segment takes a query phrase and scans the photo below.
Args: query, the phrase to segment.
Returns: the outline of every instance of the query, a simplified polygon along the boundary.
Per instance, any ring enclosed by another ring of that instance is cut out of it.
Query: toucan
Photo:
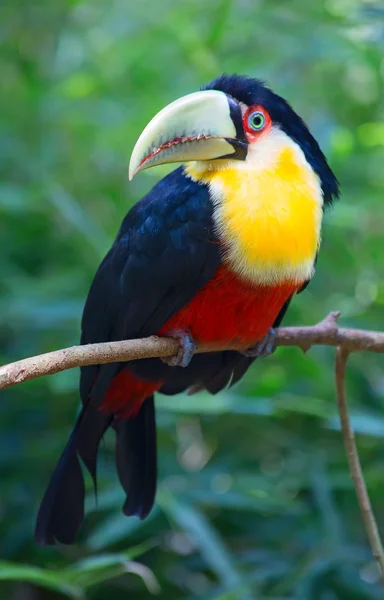
[[[279,326],[293,297],[305,288],[313,276],[320,243],[323,210],[338,197],[339,185],[320,147],[301,118],[288,103],[259,80],[235,74],[223,74],[199,90],[172,102],[157,114],[144,129],[133,150],[129,168],[130,179],[143,170],[160,164],[181,163],[127,212],[113,244],[96,273],[83,311],[81,344],[132,339],[155,335],[175,337],[179,342],[178,355],[165,359],[158,358],[82,367],[80,379],[81,412],[43,498],[37,518],[35,537],[38,544],[73,543],[83,522],[85,489],[82,467],[86,467],[96,484],[96,464],[100,442],[109,427],[116,431],[116,469],[126,497],[122,512],[144,519],[152,509],[156,495],[157,461],[154,393],[172,394],[205,390],[214,394],[239,382],[257,356],[270,354],[274,348],[274,329]],[[198,343],[211,344],[223,350],[194,354]]]

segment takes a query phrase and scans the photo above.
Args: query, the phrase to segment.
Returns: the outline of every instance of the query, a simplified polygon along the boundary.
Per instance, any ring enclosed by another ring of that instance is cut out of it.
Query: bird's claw
[[[174,356],[161,358],[161,361],[169,366],[174,367],[178,366],[181,367],[187,367],[189,364],[196,350],[196,345],[194,341],[188,332],[184,331],[176,330],[172,330],[167,333],[167,337],[171,337],[178,340],[180,345],[177,354]]]
[[[272,354],[276,349],[276,332],[274,328],[270,328],[266,335],[254,346],[242,352],[245,356],[254,358],[262,356],[262,357],[266,357]]]

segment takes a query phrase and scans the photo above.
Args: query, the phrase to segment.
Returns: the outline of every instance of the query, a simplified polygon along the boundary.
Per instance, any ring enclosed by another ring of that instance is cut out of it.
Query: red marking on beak
[[[210,139],[216,137],[216,136],[200,134],[195,136],[185,136],[177,137],[169,141],[165,142],[160,146],[144,157],[140,162],[138,168],[139,168],[145,163],[152,158],[164,150],[176,145],[192,141],[197,141],[203,139]]]

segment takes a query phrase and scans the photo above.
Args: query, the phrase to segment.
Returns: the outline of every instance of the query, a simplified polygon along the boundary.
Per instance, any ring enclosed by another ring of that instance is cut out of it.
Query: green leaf
[[[168,516],[193,538],[203,557],[225,587],[236,588],[239,594],[238,596],[239,600],[249,600],[251,597],[251,592],[247,584],[244,574],[237,570],[235,557],[231,555],[217,531],[213,528],[205,516],[194,506],[180,501],[174,496],[167,492],[163,492],[159,495],[158,502]]]
[[[175,401],[174,397],[166,396],[158,396],[156,404],[158,410],[170,411],[178,413],[207,414],[223,414],[232,413],[246,415],[256,415],[265,416],[273,414],[274,408],[274,404],[271,399],[259,397],[253,398],[239,398],[236,394],[223,392],[214,396],[202,392],[192,396],[182,395],[182,401]]]
[[[379,438],[384,438],[384,420],[380,414],[375,415],[361,412],[351,411],[350,417],[352,428],[355,433],[366,435]],[[330,429],[340,430],[340,421],[338,415],[330,419],[328,425]]]
[[[91,587],[103,581],[114,578],[131,571],[130,566],[130,562],[135,558],[153,546],[153,544],[145,543],[134,547],[124,552],[113,554],[105,554],[93,556],[80,561],[63,570],[63,575],[67,580],[84,589]]]
[[[87,540],[87,546],[93,551],[105,548],[123,540],[127,540],[134,533],[135,533],[142,528],[148,526],[157,515],[158,511],[155,507],[145,521],[135,518],[128,519],[122,512],[117,513],[109,516],[101,522],[98,526],[94,528]]]
[[[84,598],[83,590],[81,586],[68,582],[65,576],[58,572],[45,570],[40,568],[28,565],[21,565],[3,561],[0,564],[0,581],[4,581],[11,580],[28,582],[58,592],[71,598],[78,599]]]

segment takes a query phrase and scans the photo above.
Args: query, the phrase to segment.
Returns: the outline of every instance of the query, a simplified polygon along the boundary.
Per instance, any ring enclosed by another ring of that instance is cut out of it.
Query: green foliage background
[[[312,324],[332,310],[341,309],[343,326],[383,329],[384,297],[383,269],[384,193],[384,10],[381,1],[335,0],[320,1],[294,0],[137,0],[41,0],[37,3],[6,0],[0,5],[0,240],[0,363],[77,343],[82,306],[96,268],[108,248],[126,211],[167,171],[160,168],[147,171],[128,184],[127,165],[132,147],[143,126],[161,107],[224,71],[245,73],[266,79],[275,90],[288,98],[312,127],[342,184],[343,198],[325,220],[322,250],[314,282],[291,308],[286,324]],[[1,394],[0,417],[0,595],[9,600],[52,600],[63,596],[96,600],[129,598],[142,600],[157,591],[160,599],[368,600],[384,597],[369,550],[348,472],[335,409],[332,348],[315,348],[306,357],[297,349],[280,349],[271,359],[259,361],[235,390],[210,398],[203,395],[157,398],[160,460],[160,484],[156,508],[144,523],[121,516],[122,497],[113,467],[113,439],[107,437],[100,467],[100,492],[97,507],[89,485],[88,515],[77,546],[39,549],[33,542],[34,517],[46,483],[67,438],[78,408],[77,371],[70,371],[15,387]],[[351,357],[348,378],[350,403],[363,464],[379,524],[384,533],[384,374],[382,356],[367,353]]]

